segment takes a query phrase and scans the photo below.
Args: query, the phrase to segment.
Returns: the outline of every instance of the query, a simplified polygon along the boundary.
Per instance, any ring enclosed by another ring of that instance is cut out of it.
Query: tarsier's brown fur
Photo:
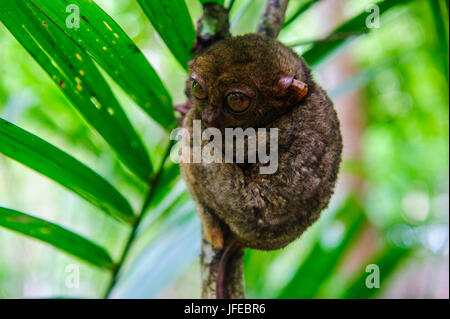
[[[217,247],[221,248],[225,228],[242,246],[256,249],[269,250],[282,248],[300,236],[319,216],[321,211],[327,207],[334,188],[341,159],[342,141],[337,116],[332,103],[322,88],[312,80],[309,67],[292,50],[275,40],[254,34],[225,39],[211,46],[191,63],[191,76],[207,90],[208,99],[198,100],[189,92],[192,107],[184,119],[183,126],[192,133],[193,120],[209,119],[209,123],[202,120],[202,129],[211,126],[222,130],[227,127],[279,128],[278,149],[278,170],[273,174],[264,175],[259,172],[260,163],[244,165],[232,163],[181,163],[181,170],[189,190],[197,206],[207,237]],[[246,113],[234,114],[227,111],[224,101],[229,90],[240,89],[251,97],[252,105]],[[276,86],[281,77],[293,77],[307,85],[307,93],[299,102],[295,98],[295,92],[288,89],[277,95]]]

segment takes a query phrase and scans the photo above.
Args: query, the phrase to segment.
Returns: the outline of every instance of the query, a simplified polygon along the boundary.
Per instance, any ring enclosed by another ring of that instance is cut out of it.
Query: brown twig
[[[278,34],[279,34],[284,23],[285,15],[288,3],[289,0],[267,0],[265,9],[258,28],[258,33],[273,38],[277,38]]]

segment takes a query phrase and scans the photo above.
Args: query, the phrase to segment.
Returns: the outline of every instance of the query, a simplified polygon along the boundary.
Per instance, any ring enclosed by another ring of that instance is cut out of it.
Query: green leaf
[[[133,211],[125,198],[112,186],[103,178],[86,166],[71,156],[36,136],[0,118],[0,152],[52,179],[67,188],[114,217],[127,221],[134,221],[134,216]]]
[[[272,274],[274,263],[277,263],[280,257],[285,251],[284,249],[269,252],[250,249],[245,249],[243,258],[245,279],[246,294],[248,298],[275,298],[277,294],[276,290],[269,286],[267,282]]]
[[[157,74],[143,54],[118,24],[93,1],[85,0],[74,0],[69,3],[64,1],[31,0],[32,4],[44,14],[78,45],[92,56],[95,60],[124,91],[128,93],[145,112],[164,128],[169,130],[176,124],[170,96]],[[66,19],[70,20],[70,16],[73,11],[66,9],[69,4],[78,6],[81,17],[79,28],[70,28],[66,26]],[[178,30],[180,21],[177,21],[176,25]],[[160,1],[152,1],[158,3]]]
[[[433,16],[434,23],[436,32],[436,45],[435,54],[439,57],[439,61],[441,65],[441,69],[446,79],[447,83],[449,82],[449,47],[448,22],[448,12],[443,12],[444,10],[442,7],[446,1],[434,0],[430,0],[429,2]]]
[[[200,253],[200,243],[201,229],[199,220],[195,215],[194,208],[189,211],[185,211],[182,216],[179,216],[170,221],[164,231],[163,235],[155,236],[152,241],[145,246],[145,250],[135,259],[131,262],[129,268],[121,274],[120,278],[111,295],[112,298],[157,298],[163,290],[188,268],[198,257]],[[178,215],[178,212],[174,212],[169,215]]]
[[[172,162],[169,162],[163,169],[160,177],[155,186],[155,191],[152,197],[151,201],[150,206],[155,206],[161,202],[167,195],[174,186],[180,175],[180,165]]]
[[[88,54],[77,45],[59,28],[29,1],[0,1],[0,19],[9,30],[50,76],[77,109],[92,126],[97,130],[116,152],[121,160],[131,171],[144,180],[152,176],[152,166],[147,153],[143,145],[107,84]]]
[[[410,58],[410,54],[405,54],[400,57],[395,55],[387,58],[369,67],[363,69],[345,81],[335,88],[329,89],[328,94],[332,100],[336,99],[339,97],[349,93],[362,87],[374,79],[380,73],[393,68],[395,66],[401,63],[406,59]]]
[[[232,30],[235,26],[241,19],[247,11],[252,4],[252,2],[251,0],[247,0],[245,4],[240,6],[238,9],[239,9],[236,13],[232,12],[233,13],[231,17],[230,26],[230,27]]]
[[[67,253],[79,258],[96,266],[105,269],[112,270],[114,267],[113,261],[105,249],[79,235],[72,232],[56,224],[10,209],[0,207],[0,225],[6,228],[45,242]]]
[[[140,233],[154,234],[155,238],[158,237],[158,232],[163,233],[164,231],[164,225],[174,218],[178,218],[178,216],[188,212],[195,211],[195,206],[190,197],[189,193],[186,190],[173,200],[166,205],[162,205],[157,207],[151,210],[151,220],[147,220],[145,224],[142,224],[139,230]]]
[[[316,296],[325,280],[331,276],[344,252],[349,245],[356,236],[364,221],[364,214],[358,201],[355,197],[349,197],[336,214],[335,218],[331,221],[332,225],[326,225],[323,231],[325,233],[330,231],[329,226],[345,226],[344,234],[338,245],[334,247],[324,247],[323,243],[319,239],[316,243],[309,254],[304,261],[299,267],[291,280],[281,292],[277,298],[313,298]]]
[[[315,43],[310,49],[304,52],[302,56],[309,65],[313,66],[319,63],[338,48],[350,39],[347,37],[340,37],[339,35],[351,34],[354,35],[362,34],[371,30],[366,27],[366,20],[369,13],[365,11],[345,22],[345,23],[337,28],[328,36],[328,40]],[[383,14],[390,9],[398,5],[404,4],[412,0],[384,0],[375,4],[379,7],[380,14]]]
[[[207,3],[216,3],[223,6],[224,4],[224,0],[200,0],[201,4],[203,5]]]
[[[233,8],[235,3],[235,0],[230,0],[228,3],[227,9],[228,9],[230,13]]]
[[[374,259],[367,264],[373,264],[379,267],[379,271],[380,287],[384,287],[389,277],[395,270],[401,261],[408,257],[412,251],[412,249],[408,249],[389,246]],[[371,272],[362,271],[349,286],[340,298],[349,299],[366,299],[374,297],[381,290],[376,288],[367,288],[366,281]]]
[[[321,0],[307,0],[300,4],[296,11],[295,12],[290,18],[286,19],[284,23],[283,28],[286,28],[306,11],[314,4]]]
[[[138,233],[148,232],[148,229],[153,228],[150,226],[155,224],[153,223],[160,218],[160,216],[166,215],[166,212],[172,212],[173,207],[177,206],[184,201],[184,198],[187,194],[187,198],[189,198],[184,181],[179,179],[177,183],[173,183],[173,186],[165,185],[162,186],[166,192],[164,195],[163,190],[156,189],[155,194],[160,191],[162,196],[155,198],[153,196],[151,202],[145,212],[145,215],[142,220],[139,226]],[[157,226],[159,231],[160,228]],[[153,231],[150,232],[154,233]]]
[[[188,10],[184,1],[185,0],[162,0],[158,1],[148,0],[138,0],[138,2],[150,20],[155,29],[159,34],[173,54],[184,68],[188,68],[187,62],[193,58],[193,56],[190,52],[193,46],[195,38],[195,30]]]

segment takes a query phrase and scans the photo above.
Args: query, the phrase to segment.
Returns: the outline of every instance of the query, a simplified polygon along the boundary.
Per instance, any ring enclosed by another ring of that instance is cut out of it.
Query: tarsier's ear
[[[286,97],[287,101],[289,104],[298,102],[304,98],[308,92],[308,86],[303,82],[294,78],[293,76],[284,76],[279,79],[273,86],[272,90],[275,97]]]

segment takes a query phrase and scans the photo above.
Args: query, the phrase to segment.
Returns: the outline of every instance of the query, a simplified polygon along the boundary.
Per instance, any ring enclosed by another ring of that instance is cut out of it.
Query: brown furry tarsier
[[[190,107],[182,125],[190,132],[191,138],[183,141],[192,147],[193,120],[202,120],[202,130],[212,126],[223,132],[225,128],[278,128],[278,170],[272,174],[259,174],[260,162],[243,164],[231,163],[181,163],[181,169],[189,191],[197,205],[206,238],[218,249],[222,249],[225,237],[229,236],[242,247],[264,250],[270,250],[282,248],[297,238],[319,217],[320,213],[328,204],[333,191],[341,159],[342,141],[337,116],[332,103],[323,89],[312,80],[310,69],[296,53],[276,40],[256,34],[231,37],[213,44],[190,63],[191,70],[188,91]]]

